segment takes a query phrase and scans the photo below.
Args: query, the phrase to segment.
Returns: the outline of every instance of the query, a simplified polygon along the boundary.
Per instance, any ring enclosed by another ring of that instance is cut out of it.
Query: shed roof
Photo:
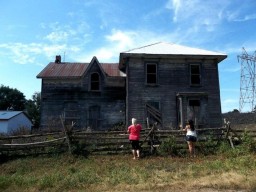
[[[0,111],[0,120],[8,120],[24,112],[22,111]]]
[[[77,78],[83,76],[90,63],[66,63],[68,62],[62,63],[58,63],[50,62],[37,76],[37,78],[67,78]],[[110,76],[122,76],[121,73],[118,68],[118,63],[102,63],[100,64],[105,73]]]

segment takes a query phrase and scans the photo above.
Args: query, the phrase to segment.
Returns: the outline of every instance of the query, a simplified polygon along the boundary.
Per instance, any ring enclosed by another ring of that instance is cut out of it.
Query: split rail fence
[[[126,131],[78,131],[72,130],[73,125],[68,127],[63,124],[63,131],[61,132],[40,134],[13,136],[0,136],[0,155],[10,156],[27,155],[34,155],[54,153],[60,153],[67,152],[87,155],[90,154],[111,154],[130,153],[130,143]],[[151,154],[155,152],[159,146],[163,145],[167,141],[171,139],[178,150],[187,150],[187,145],[185,141],[185,133],[180,130],[159,130],[154,124],[151,128],[143,130],[141,134],[140,144],[143,152]],[[209,128],[197,129],[198,137],[197,147],[203,154],[205,144],[215,146],[221,141],[225,140],[229,142],[231,147],[234,147],[234,141],[239,140],[244,130],[232,130],[230,124],[225,125],[225,126],[217,128]],[[251,130],[249,134],[256,138],[256,131]]]

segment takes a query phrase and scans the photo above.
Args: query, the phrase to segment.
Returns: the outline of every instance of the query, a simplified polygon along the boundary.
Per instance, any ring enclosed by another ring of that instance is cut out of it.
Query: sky
[[[62,61],[69,62],[90,62],[93,56],[97,57],[100,62],[118,62],[120,52],[161,41],[228,54],[227,58],[219,64],[219,73],[222,113],[229,112],[239,108],[240,90],[241,60],[238,61],[237,56],[242,54],[244,48],[248,54],[253,55],[256,50],[256,0],[250,0],[124,0],[0,0],[0,84],[8,87],[17,89],[25,95],[26,99],[31,99],[33,94],[41,91],[41,79],[35,78],[48,63],[54,61],[56,55],[62,55]],[[247,111],[247,103],[242,110]]]

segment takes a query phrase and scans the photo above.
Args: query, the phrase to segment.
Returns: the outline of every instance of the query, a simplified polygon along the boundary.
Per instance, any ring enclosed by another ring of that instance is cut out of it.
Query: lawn
[[[88,157],[67,155],[68,154],[49,156],[29,157],[10,160],[0,164],[1,173],[0,174],[0,191],[26,191],[30,192],[39,191],[115,191],[177,191],[181,192],[186,191],[206,191],[210,192],[215,191],[256,191],[256,155],[253,153],[243,153],[241,152],[223,153],[212,155],[200,155],[194,158],[184,157],[158,156],[145,156],[138,160],[133,160],[131,154],[121,155],[89,155]]]

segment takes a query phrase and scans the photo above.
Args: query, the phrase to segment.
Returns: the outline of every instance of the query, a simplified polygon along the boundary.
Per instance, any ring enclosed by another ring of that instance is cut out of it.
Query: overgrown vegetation
[[[157,150],[157,152],[159,155],[166,156],[170,155],[173,156],[181,156],[183,155],[180,150],[179,145],[178,147],[177,142],[175,136],[172,136],[168,138],[162,142]]]
[[[189,189],[196,189],[196,191],[203,191],[210,188],[217,191],[235,190],[256,191],[256,166],[255,141],[245,133],[241,144],[232,149],[227,142],[222,142],[219,146],[215,148],[215,153],[212,155],[199,154],[196,158],[189,158],[178,155],[170,158],[169,154],[177,154],[177,147],[175,144],[175,138],[168,138],[161,147],[165,155],[157,156],[146,156],[139,160],[132,160],[132,154],[120,155],[100,155],[94,156],[90,155],[86,157],[82,156],[60,155],[33,157],[22,158],[6,162],[0,165],[0,187],[1,191],[170,191],[186,191]]]

